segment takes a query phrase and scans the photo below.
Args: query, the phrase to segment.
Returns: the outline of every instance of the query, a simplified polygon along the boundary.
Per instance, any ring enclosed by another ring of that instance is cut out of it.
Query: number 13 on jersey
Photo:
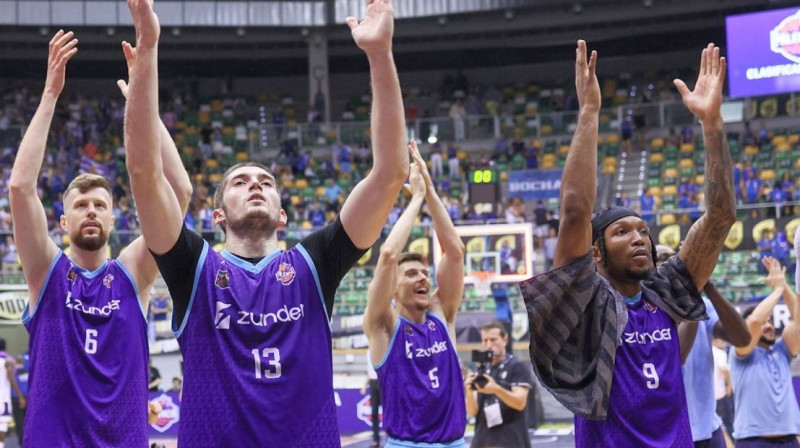
[[[260,379],[264,378],[269,379],[275,379],[280,377],[282,373],[281,361],[279,348],[269,347],[262,349],[255,348],[251,350],[254,359],[255,367],[255,378]]]

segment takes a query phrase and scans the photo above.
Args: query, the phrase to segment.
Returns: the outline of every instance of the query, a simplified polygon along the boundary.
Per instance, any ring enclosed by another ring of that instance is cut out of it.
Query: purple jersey
[[[390,437],[404,441],[420,443],[446,443],[460,440],[464,436],[466,425],[466,415],[464,389],[458,355],[448,333],[447,326],[442,318],[432,313],[427,313],[426,321],[420,325],[399,317],[384,358],[375,366],[380,383],[384,412],[384,428]]]
[[[332,380],[332,347],[330,327],[316,268],[305,249],[300,244],[287,251],[275,251],[254,265],[227,252],[216,253],[205,242],[198,264],[188,309],[177,335],[184,361],[184,385],[178,441],[181,447],[276,447],[284,448],[315,447],[319,448],[340,447]]]
[[[28,407],[25,423],[24,447],[145,447],[148,441],[147,406],[147,370],[148,348],[145,318],[134,282],[127,270],[117,260],[108,260],[96,270],[88,271],[75,265],[63,252],[59,252],[52,264],[33,311],[25,309],[22,319],[30,334],[30,361]]]
[[[693,447],[693,443],[682,376],[678,337],[675,322],[665,313],[643,299],[634,305],[628,305],[628,321],[622,337],[622,345],[616,350],[614,374],[611,390],[608,417],[604,420],[589,420],[576,415],[575,420],[576,447],[595,447],[599,446],[618,447]]]

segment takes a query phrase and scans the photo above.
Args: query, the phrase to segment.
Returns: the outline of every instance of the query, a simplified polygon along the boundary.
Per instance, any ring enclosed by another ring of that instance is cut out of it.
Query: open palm
[[[694,90],[690,91],[683,81],[676,79],[674,83],[682,97],[684,103],[695,116],[702,121],[719,116],[722,102],[722,93],[726,72],[726,61],[724,57],[720,57],[720,48],[711,43],[703,50],[698,78]]]
[[[349,17],[345,20],[351,30],[352,35],[357,45],[367,53],[381,52],[390,50],[394,26],[393,18],[394,14],[393,6],[391,0],[369,0],[364,16],[364,20],[359,23],[354,17]]]

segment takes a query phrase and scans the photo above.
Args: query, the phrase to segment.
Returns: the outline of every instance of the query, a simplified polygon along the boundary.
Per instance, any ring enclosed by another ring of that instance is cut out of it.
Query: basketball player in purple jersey
[[[441,447],[466,447],[463,437],[466,426],[466,412],[459,359],[455,347],[455,318],[462,298],[464,246],[433,184],[414,141],[409,146],[414,162],[411,167],[410,184],[411,200],[381,247],[379,260],[369,289],[363,327],[370,346],[369,352],[380,382],[384,413],[384,428],[389,437],[388,447],[436,446]],[[437,288],[431,293],[428,277],[429,271],[422,254],[403,253],[416,217],[426,199],[443,257],[435,268]],[[392,298],[396,303],[396,309],[392,307]]]
[[[148,350],[144,312],[148,305],[150,289],[159,271],[142,238],[135,239],[117,259],[108,259],[107,239],[114,223],[111,194],[107,180],[98,175],[81,174],[70,183],[63,195],[64,206],[61,227],[69,236],[69,256],[61,251],[50,238],[44,209],[37,195],[37,181],[57,100],[64,86],[66,64],[77,51],[77,41],[70,32],[59,31],[50,42],[47,77],[41,102],[21,142],[10,177],[10,198],[14,235],[30,294],[22,319],[30,334],[31,359],[27,418],[25,424],[24,447],[141,447],[147,445],[147,364]],[[191,194],[191,184],[184,170],[171,168],[180,165],[180,157],[170,139],[165,139],[159,155],[169,162],[170,193],[184,210]]]
[[[0,448],[4,448],[6,435],[10,423],[12,419],[12,399],[11,395],[12,389],[19,399],[20,407],[24,409],[26,405],[26,401],[17,381],[15,373],[15,361],[6,351],[6,341],[0,338],[0,363],[2,366],[0,372]],[[14,423],[19,424],[19,422]]]
[[[654,245],[647,224],[635,212],[617,206],[592,215],[596,191],[596,154],[600,92],[595,72],[596,52],[587,59],[586,44],[579,40],[576,55],[576,88],[580,106],[578,124],[562,176],[560,233],[554,260],[554,270],[522,283],[532,334],[531,355],[536,372],[543,384],[575,415],[577,447],[693,447],[682,376],[676,321],[707,319],[699,291],[709,279],[724,241],[735,219],[732,170],[720,111],[726,61],[719,56],[719,49],[712,44],[702,51],[700,74],[693,92],[681,80],[674,81],[686,105],[702,122],[706,156],[706,212],[690,229],[680,252],[656,269]]]
[[[158,146],[156,130],[158,114],[157,51],[160,29],[152,0],[128,0],[137,34],[137,54],[126,115],[127,161],[144,237],[155,257],[174,301],[173,326],[184,358],[184,390],[178,441],[182,447],[340,447],[332,380],[332,346],[329,319],[336,288],[345,274],[377,239],[407,175],[409,166],[401,94],[391,50],[394,11],[390,0],[370,0],[362,23],[348,17],[355,43],[365,51],[370,61],[373,99],[371,131],[374,161],[372,172],[354,188],[343,205],[338,220],[306,237],[290,250],[280,250],[276,230],[288,219],[281,208],[277,179],[263,166],[254,162],[235,165],[224,174],[215,191],[213,219],[226,233],[226,250],[216,253],[204,240],[183,225],[183,217],[161,171],[161,161],[153,148]]]

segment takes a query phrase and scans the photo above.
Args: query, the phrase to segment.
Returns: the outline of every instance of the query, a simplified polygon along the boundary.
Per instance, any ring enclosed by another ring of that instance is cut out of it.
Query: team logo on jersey
[[[228,271],[218,270],[215,281],[215,285],[221,289],[229,289],[229,276]]]
[[[276,279],[285,286],[290,285],[293,281],[296,275],[296,272],[292,265],[285,262],[283,262],[279,265],[278,270],[275,274]]]
[[[230,325],[231,315],[227,313],[223,313],[223,309],[224,310],[231,307],[231,304],[226,303],[218,301],[217,300],[216,305],[215,325],[217,329],[230,329]]]
[[[643,300],[643,305],[645,309],[646,310],[652,313],[654,313],[657,311],[657,307],[647,301]]]
[[[150,402],[160,402],[162,409],[159,413],[155,422],[151,424],[152,428],[161,433],[165,432],[180,420],[180,406],[173,401],[172,397],[166,394],[162,394]]]
[[[800,10],[794,14],[787,17],[774,28],[770,32],[770,47],[773,52],[777,53],[794,62],[800,63]]]
[[[410,326],[406,326],[405,328],[406,334],[411,335],[413,334],[413,332]]]
[[[70,268],[66,275],[66,279],[67,277],[68,281],[73,282],[76,280],[77,276],[77,275],[73,269],[71,268]]]
[[[430,331],[435,331],[436,327],[433,321],[432,320],[428,320],[428,327]]]
[[[405,341],[405,347],[406,357],[409,359],[413,359],[413,353],[412,349],[413,347],[411,343],[407,341]]]
[[[366,423],[371,426],[372,424],[372,414],[371,395],[367,394],[357,404],[357,415],[358,419]],[[382,428],[383,416],[383,410],[382,406],[379,406],[378,415],[379,421]]]
[[[110,273],[106,275],[103,280],[103,285],[107,288],[111,288],[111,285],[115,277],[111,274]]]

